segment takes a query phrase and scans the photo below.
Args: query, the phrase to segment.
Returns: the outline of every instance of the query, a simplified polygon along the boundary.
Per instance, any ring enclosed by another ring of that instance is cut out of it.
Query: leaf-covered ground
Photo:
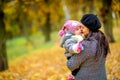
[[[65,51],[62,49],[57,45],[55,45],[55,46],[46,50],[45,49],[39,50],[32,52],[32,54],[28,54],[28,55],[18,60],[11,63],[9,67],[9,70],[8,70],[4,72],[0,73],[0,80],[60,80],[65,78],[65,76],[67,76],[69,72],[66,66],[65,67],[66,63],[66,60],[63,53]]]
[[[66,64],[66,60],[63,53],[64,53],[64,49],[60,48],[57,44],[50,48],[45,50],[46,49],[35,50],[37,51],[32,52],[26,56],[23,57],[18,60],[14,61],[15,62],[10,63],[9,69],[5,71],[0,73],[0,80],[66,80],[66,78],[69,74],[71,72],[67,69]],[[107,59],[107,64],[106,62],[107,68],[107,72],[108,80],[120,80],[120,52],[119,45],[120,47],[120,42],[115,43],[111,44],[110,43],[111,48],[111,52],[108,56]]]

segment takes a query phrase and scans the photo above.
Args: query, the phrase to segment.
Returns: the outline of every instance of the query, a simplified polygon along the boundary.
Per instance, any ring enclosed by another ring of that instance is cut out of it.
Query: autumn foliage
[[[0,73],[0,80],[66,80],[66,78],[70,73],[70,72],[66,66],[66,59],[63,53],[64,53],[64,49],[60,48],[57,43],[51,48],[47,49],[43,49],[37,50],[17,60],[10,63],[10,66],[8,70]],[[120,57],[120,50],[119,48],[120,42],[115,42],[117,43],[110,44],[111,52],[108,56],[107,58],[107,62],[106,64],[107,68],[107,72],[108,80],[113,80],[111,79],[120,80]]]
[[[39,50],[35,51],[19,60],[15,61],[10,64],[10,66],[9,70],[8,70],[4,72],[0,73],[0,80],[59,80],[63,79],[67,76],[69,72],[66,66],[66,60],[63,53],[65,51],[62,49],[57,45],[55,45],[55,46],[49,49],[44,50],[43,48],[43,50]]]

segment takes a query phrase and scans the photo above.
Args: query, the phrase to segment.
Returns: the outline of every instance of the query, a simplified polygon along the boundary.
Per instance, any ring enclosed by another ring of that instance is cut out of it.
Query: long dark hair
[[[96,39],[98,42],[96,55],[96,59],[97,59],[101,56],[103,55],[105,58],[110,51],[109,44],[109,43],[105,35],[102,31],[98,30],[99,31],[93,32],[91,31],[88,37],[86,38],[90,39],[93,38],[91,39]]]

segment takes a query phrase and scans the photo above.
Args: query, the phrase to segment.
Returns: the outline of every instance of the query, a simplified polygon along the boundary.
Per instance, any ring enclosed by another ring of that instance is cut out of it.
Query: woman
[[[101,28],[101,24],[99,20],[96,15],[92,14],[86,14],[82,17],[81,21],[82,25],[82,32],[85,36],[85,38],[82,42],[82,46],[83,45],[85,49],[80,54],[76,54],[71,57],[67,62],[67,67],[72,71],[79,68],[79,70],[75,76],[75,80],[107,80],[106,73],[105,65],[106,57],[109,51],[109,45],[107,40],[103,32],[99,30]],[[79,48],[79,44],[75,44],[74,40],[73,42],[69,41],[66,40],[65,43],[65,48],[70,51],[69,52],[73,51],[72,52],[78,49]]]

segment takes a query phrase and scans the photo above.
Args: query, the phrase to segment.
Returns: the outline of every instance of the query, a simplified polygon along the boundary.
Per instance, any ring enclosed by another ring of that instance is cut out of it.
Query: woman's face
[[[82,27],[82,32],[86,37],[88,35],[90,31],[86,26],[82,24],[81,29]]]

